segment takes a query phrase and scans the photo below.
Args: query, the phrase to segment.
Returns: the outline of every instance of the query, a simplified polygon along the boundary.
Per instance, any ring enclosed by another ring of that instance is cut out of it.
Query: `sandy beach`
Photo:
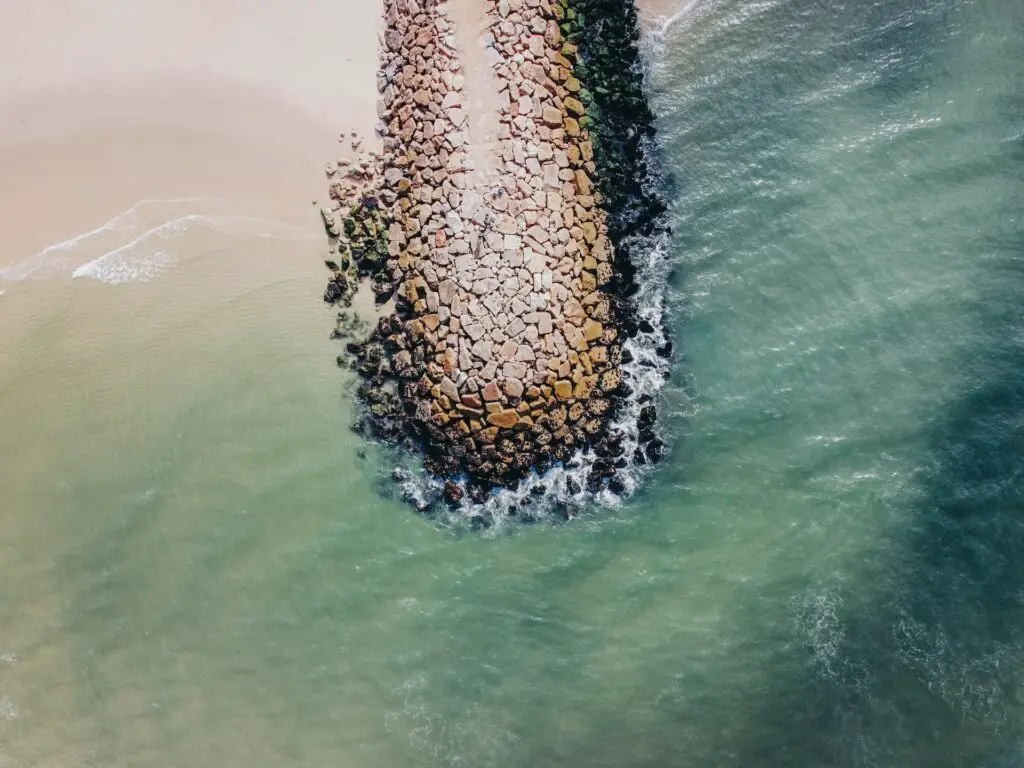
[[[97,226],[140,200],[215,196],[255,203],[277,212],[282,219],[317,225],[308,202],[322,191],[322,165],[345,153],[338,134],[354,130],[371,141],[375,112],[376,35],[380,19],[379,4],[371,0],[309,0],[283,8],[270,3],[153,2],[140,5],[124,0],[85,5],[69,0],[49,6],[9,2],[0,5],[0,24],[19,31],[0,52],[0,163],[5,177],[0,207],[6,237],[0,249],[0,268],[14,264],[43,247]]]

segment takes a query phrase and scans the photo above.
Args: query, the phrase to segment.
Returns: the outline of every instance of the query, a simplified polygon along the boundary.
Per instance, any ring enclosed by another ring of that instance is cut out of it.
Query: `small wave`
[[[942,624],[932,624],[914,619],[909,610],[904,610],[890,630],[896,646],[896,659],[912,671],[918,679],[964,717],[990,723],[994,727],[1002,727],[1012,715],[1014,702],[1004,694],[1008,685],[1019,687],[1020,679],[1015,670],[1016,660],[1020,658],[1021,648],[1018,643],[989,642],[979,647],[955,635],[951,636]]]
[[[91,247],[98,247],[107,250],[137,236],[144,224],[146,208],[153,206],[184,203],[188,204],[210,202],[205,198],[152,199],[141,200],[97,227],[46,247],[20,262],[0,270],[0,279],[15,281],[34,279],[49,279],[63,274],[72,255],[79,251],[87,251]]]
[[[812,654],[810,664],[822,678],[831,682],[838,682],[841,676],[841,652],[846,636],[845,628],[839,616],[840,608],[843,602],[841,593],[836,589],[828,589],[810,593],[792,601],[790,605],[797,635]]]
[[[6,696],[0,697],[0,720],[11,720],[19,718],[20,710],[13,700]]]
[[[135,206],[98,227],[47,247],[26,259],[9,267],[0,270],[0,278],[10,281],[35,280],[57,277],[64,272],[69,261],[76,248],[87,246],[104,238],[109,242],[112,237],[116,237],[117,233],[130,230],[132,225],[129,221],[134,217]]]
[[[114,285],[132,282],[148,282],[174,264],[176,260],[172,253],[161,247],[155,247],[148,240],[156,238],[162,239],[164,234],[153,232],[134,242],[110,252],[75,269],[72,273],[73,278],[92,278],[106,284]]]
[[[132,241],[81,265],[72,272],[72,279],[88,278],[113,286],[129,283],[148,283],[177,262],[177,258],[172,249],[171,242],[199,226],[214,231],[225,231],[232,220],[221,216],[210,216],[203,214],[191,214],[165,222],[146,231]]]
[[[227,198],[187,197],[179,198],[142,200],[93,229],[47,247],[20,262],[0,270],[0,280],[13,282],[56,278],[67,274],[70,268],[72,277],[88,277],[110,284],[151,280],[176,262],[176,256],[170,240],[189,232],[189,224],[203,224],[210,230],[229,235],[268,238],[318,237],[316,233],[285,223],[241,213],[241,203]]]
[[[671,29],[680,23],[691,21],[704,13],[709,4],[709,0],[691,0],[682,5],[678,10],[668,15],[645,12],[641,13],[642,45],[642,52],[649,63],[658,60],[663,56],[666,39]]]

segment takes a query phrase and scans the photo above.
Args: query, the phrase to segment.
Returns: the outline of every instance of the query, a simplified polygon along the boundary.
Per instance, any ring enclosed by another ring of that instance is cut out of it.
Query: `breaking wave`
[[[406,455],[393,473],[405,500],[421,511],[434,515],[442,525],[502,531],[511,521],[534,522],[546,519],[573,519],[589,505],[612,509],[634,494],[653,468],[641,445],[642,431],[655,432],[660,442],[666,433],[643,421],[642,412],[649,405],[660,406],[660,396],[671,369],[666,351],[672,347],[664,326],[672,239],[670,231],[659,231],[651,237],[631,236],[623,249],[631,253],[636,293],[623,302],[623,309],[631,315],[639,329],[622,343],[624,361],[620,368],[628,394],[617,398],[616,410],[608,433],[621,436],[621,451],[613,481],[593,491],[588,489],[588,478],[598,457],[590,446],[580,449],[565,463],[557,463],[541,476],[535,472],[514,487],[495,489],[484,502],[473,502],[467,493],[457,507],[447,507],[443,500],[444,482],[426,473],[417,457]],[[651,169],[661,168],[657,140],[646,140],[642,145]],[[654,41],[645,46],[645,61],[648,68],[657,55]],[[665,178],[651,178],[652,185],[667,193]],[[464,478],[458,484],[466,491],[467,484]]]
[[[95,228],[49,246],[10,266],[0,270],[0,281],[13,282],[56,279],[61,277],[88,278],[112,285],[152,280],[174,265],[185,251],[181,238],[198,230],[235,237],[316,237],[314,233],[292,225],[252,215],[236,201],[219,198],[187,198],[146,200],[139,202]]]

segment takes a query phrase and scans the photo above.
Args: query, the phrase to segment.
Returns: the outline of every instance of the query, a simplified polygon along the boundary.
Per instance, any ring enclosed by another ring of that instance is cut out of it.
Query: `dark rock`
[[[647,405],[642,408],[638,417],[638,425],[641,427],[647,427],[652,425],[656,422],[657,411],[654,405]]]
[[[659,438],[655,438],[646,444],[645,449],[646,455],[651,463],[657,463],[663,456],[665,447],[663,441]]]
[[[393,295],[393,286],[391,281],[386,275],[378,274],[371,279],[371,288],[374,294],[377,303],[384,303]]]
[[[333,279],[329,281],[323,297],[324,302],[330,305],[334,305],[345,300],[348,296],[348,282],[344,275],[339,273],[335,275]]]
[[[455,505],[461,502],[464,496],[464,490],[456,483],[450,479],[445,481],[444,488],[444,496],[446,501],[451,505]]]

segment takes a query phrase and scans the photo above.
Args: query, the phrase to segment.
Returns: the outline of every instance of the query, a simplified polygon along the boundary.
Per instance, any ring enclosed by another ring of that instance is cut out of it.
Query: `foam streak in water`
[[[55,278],[71,272],[72,277],[88,277],[110,284],[151,280],[176,262],[174,241],[199,226],[214,232],[233,236],[284,237],[315,237],[313,233],[291,225],[241,213],[239,202],[219,198],[190,197],[186,198],[142,200],[95,228],[47,247],[22,261],[0,271],[0,279],[12,282]]]
[[[151,229],[132,241],[78,267],[72,273],[73,278],[88,277],[107,284],[119,284],[131,282],[148,282],[175,264],[177,259],[173,250],[173,241],[199,227],[215,232],[231,235],[240,234],[251,234],[262,237],[275,236],[270,232],[277,229],[280,235],[292,230],[303,231],[283,224],[249,216],[223,216],[199,214],[193,214],[172,220]],[[272,230],[263,233],[255,230]]]

